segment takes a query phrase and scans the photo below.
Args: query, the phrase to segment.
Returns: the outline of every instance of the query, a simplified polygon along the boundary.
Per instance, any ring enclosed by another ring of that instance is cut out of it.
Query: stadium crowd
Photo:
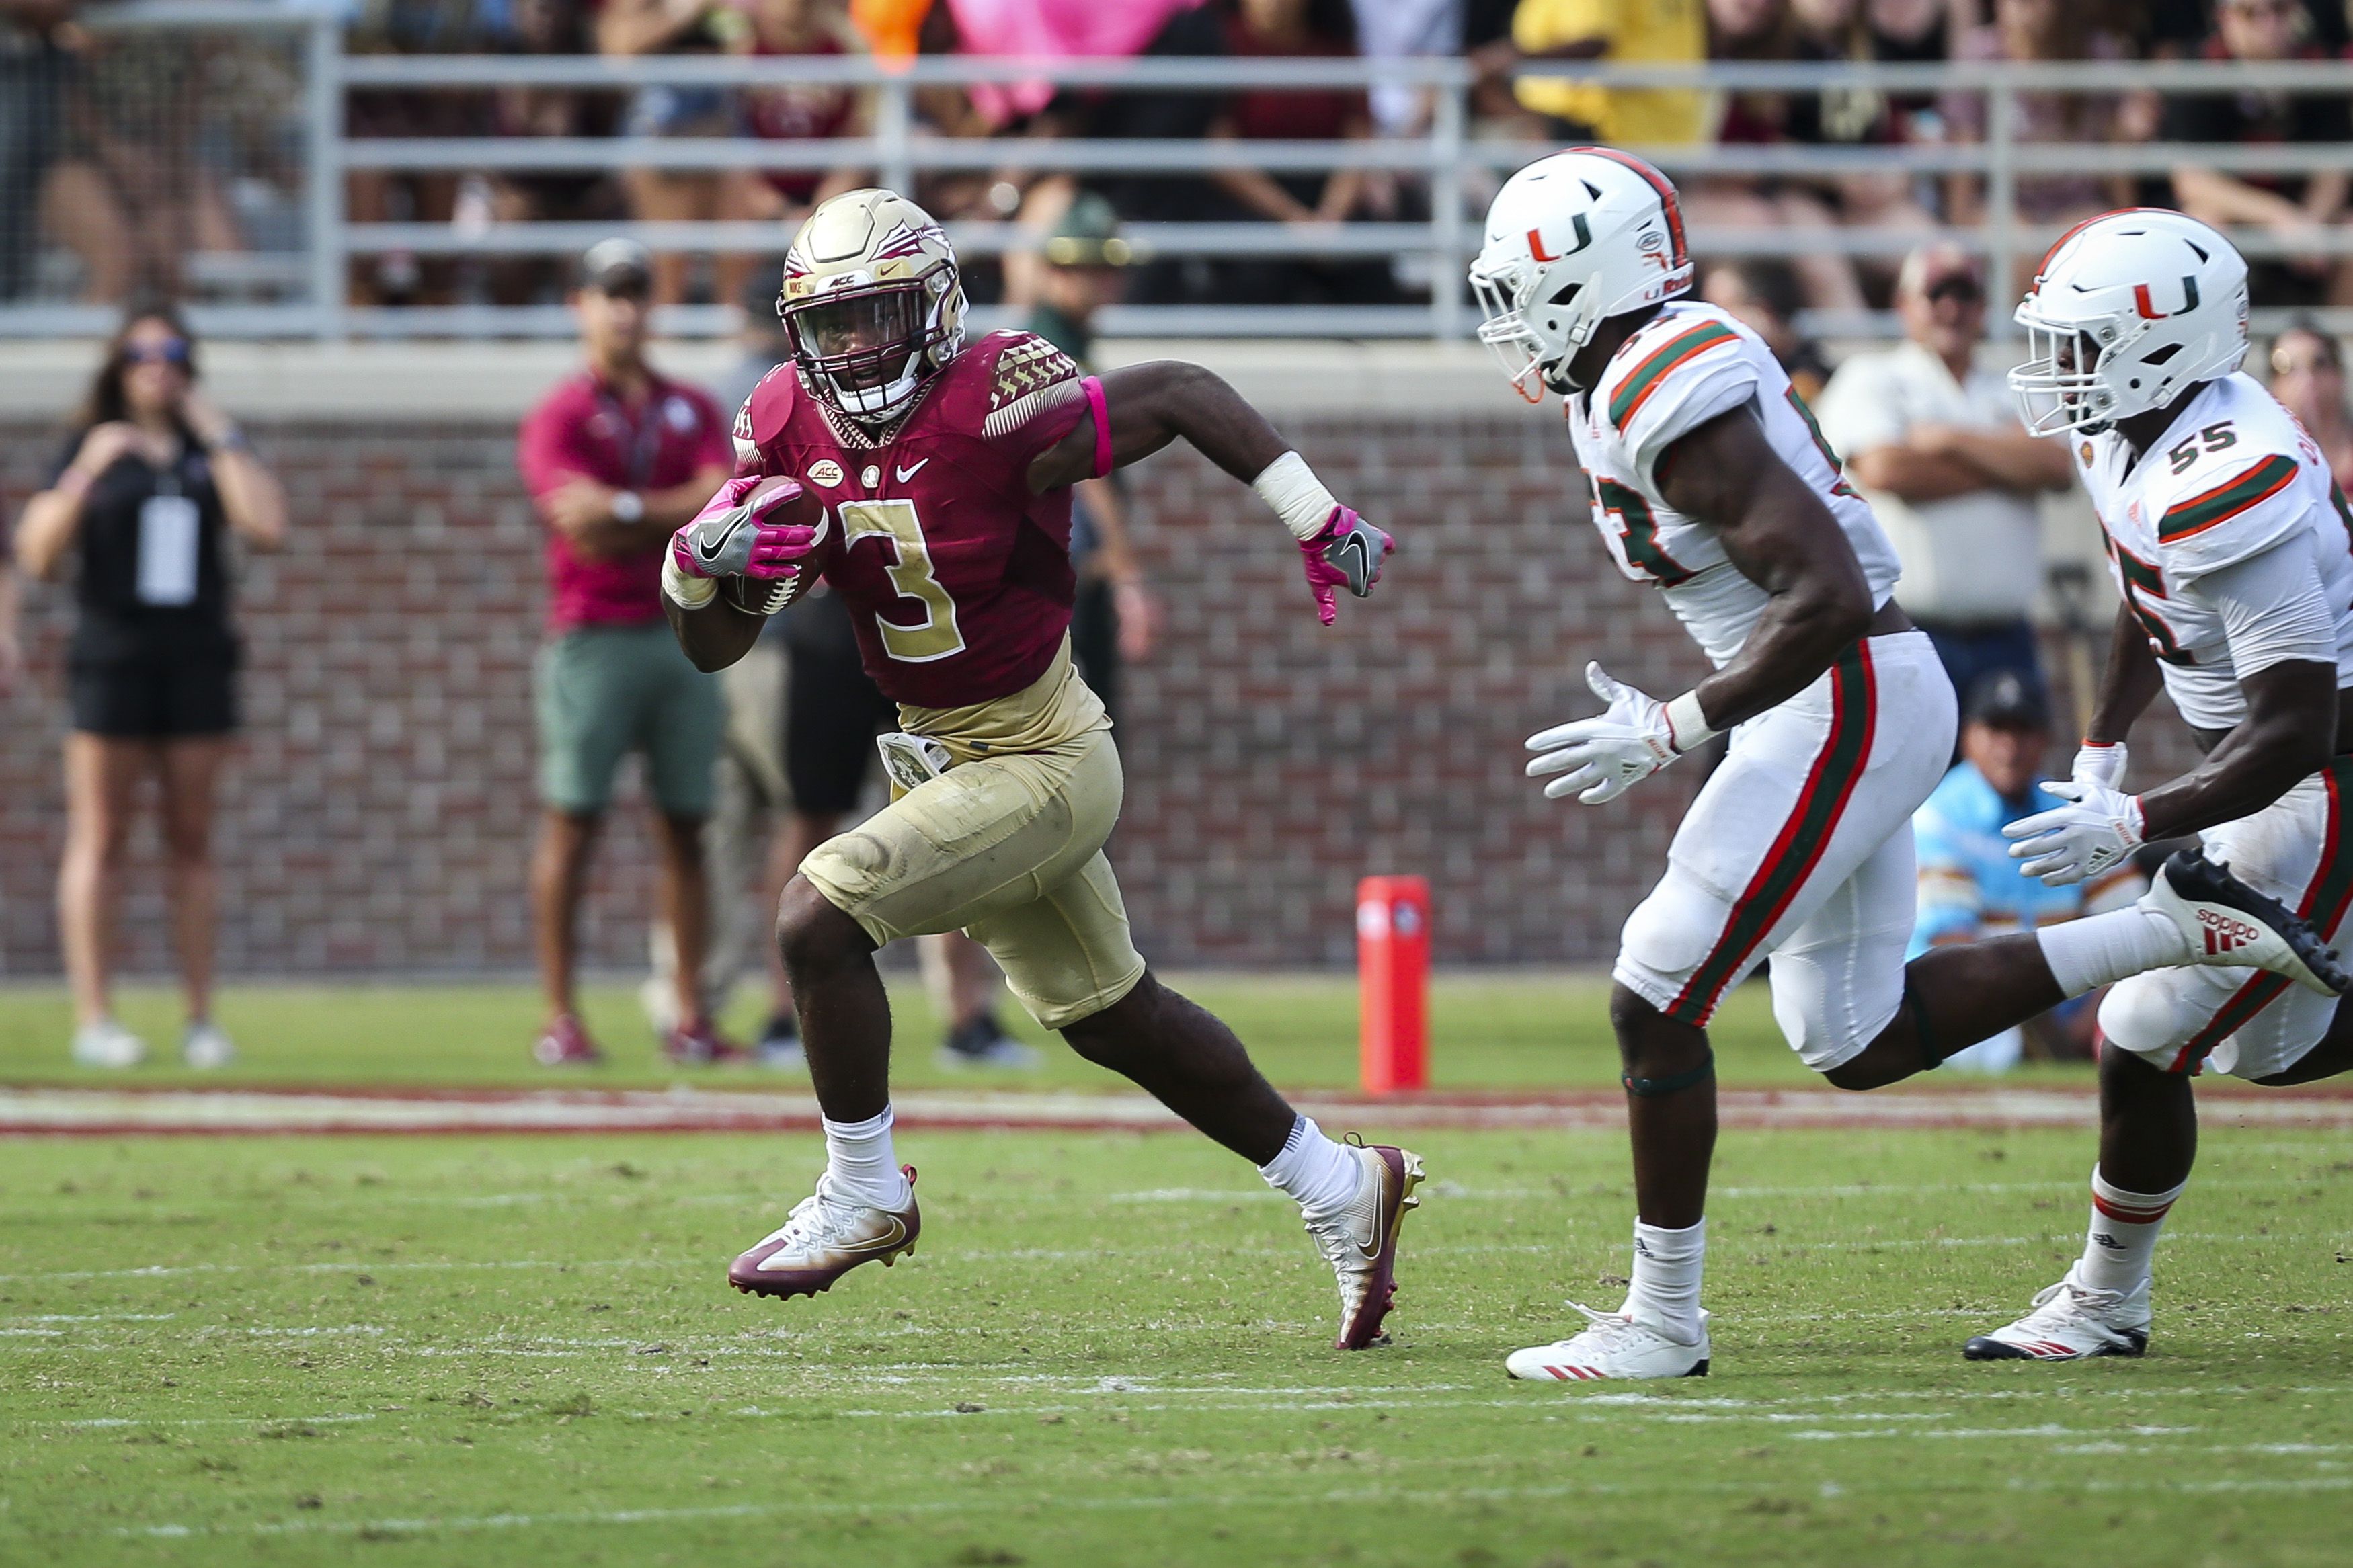
[[[1492,142],[1886,148],[1976,142],[1988,132],[1981,92],[1612,90],[1525,74],[1527,62],[2315,60],[2343,58],[2353,39],[2344,0],[1130,0],[1122,5],[973,0],[353,0],[345,47],[357,54],[879,56],[976,54],[1038,58],[1461,56],[1477,65],[1472,134]],[[222,37],[191,49],[184,34],[90,32],[76,22],[86,0],[0,0],[0,300],[32,297],[60,278],[89,300],[187,289],[191,257],[260,252],[291,241],[297,158],[295,61]],[[1021,83],[926,88],[914,96],[918,132],[1004,140],[1001,167],[927,175],[911,194],[943,218],[1023,218],[1046,227],[1071,195],[1069,177],[1039,172],[1019,145],[1062,137],[1347,140],[1419,135],[1430,123],[1431,96],[1410,89],[1206,92],[1077,89]],[[632,92],[517,85],[500,89],[357,88],[346,100],[346,135],[834,139],[863,133],[873,106],[846,87],[647,88]],[[871,176],[847,165],[835,170],[353,172],[345,193],[351,218],[473,225],[547,219],[793,219],[823,195]],[[2015,96],[2016,134],[2025,142],[2324,143],[2353,140],[2348,94],[2021,93]],[[2017,182],[2018,216],[2043,226],[2141,200],[2294,242],[2343,226],[2353,214],[2346,174],[2235,174],[2190,165],[2146,176],[2031,173]],[[1687,209],[1701,227],[1867,228],[1897,236],[1978,221],[1988,199],[1982,178],[1886,172],[1812,178],[1719,174],[1684,182]],[[1238,166],[1202,176],[1118,174],[1094,182],[1123,219],[1329,224],[1427,216],[1427,186],[1387,170],[1275,174]],[[1392,302],[1427,296],[1430,278],[1415,263],[1338,258],[1174,258],[1138,269],[1130,295],[1138,301]],[[364,303],[552,300],[562,296],[564,267],[541,258],[421,256],[394,250],[355,263],[351,297]],[[1866,267],[1830,247],[1797,256],[1790,279],[1764,285],[1818,309],[1853,310],[1888,298],[1894,257]],[[2353,305],[2353,258],[2295,251],[2256,268],[2258,305]],[[658,256],[655,300],[733,302],[763,258]],[[1482,208],[1492,190],[1472,179],[1465,202]],[[976,267],[976,301],[1000,285]]]

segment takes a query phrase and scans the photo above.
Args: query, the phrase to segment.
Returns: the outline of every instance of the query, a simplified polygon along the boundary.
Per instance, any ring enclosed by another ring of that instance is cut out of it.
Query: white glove
[[[2144,842],[2145,824],[2138,798],[2101,784],[2080,779],[2042,784],[2044,791],[2070,804],[2010,824],[2001,830],[2012,841],[2009,854],[2022,862],[2021,874],[2039,878],[2047,887],[2069,886],[2104,873],[2124,860]]]
[[[2070,775],[2075,782],[2096,784],[2108,789],[2117,789],[2126,770],[2128,759],[2126,742],[2098,742],[2087,741],[2082,744],[2073,763]]]
[[[1583,804],[1599,805],[1613,799],[1679,756],[1663,705],[1640,690],[1616,681],[1596,662],[1588,664],[1587,677],[1591,690],[1609,705],[1605,714],[1560,725],[1528,737],[1526,749],[1541,753],[1525,765],[1527,777],[1561,773],[1543,789],[1546,798],[1556,799],[1576,792]]]

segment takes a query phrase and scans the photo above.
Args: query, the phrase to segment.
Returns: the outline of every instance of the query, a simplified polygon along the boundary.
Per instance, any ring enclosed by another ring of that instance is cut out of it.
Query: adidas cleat
[[[2071,1361],[2103,1356],[2139,1357],[2145,1353],[2151,1320],[2148,1282],[2145,1280],[2128,1295],[2078,1285],[2072,1268],[2066,1279],[2034,1296],[2031,1311],[2010,1324],[1968,1340],[1962,1350],[1966,1360],[1981,1361],[2010,1359]]]
[[[2191,950],[2190,964],[2258,968],[2273,972],[2324,995],[2342,995],[2353,978],[2319,934],[2279,900],[2259,892],[2198,852],[2185,849],[2169,856],[2140,901],[2143,907],[2160,911],[2186,935]]]
[[[1709,1373],[1712,1350],[1705,1311],[1700,1313],[1699,1341],[1692,1344],[1678,1342],[1620,1312],[1602,1313],[1571,1301],[1570,1307],[1588,1320],[1588,1327],[1567,1340],[1514,1352],[1505,1361],[1510,1378],[1533,1381],[1575,1381],[1700,1377]]]
[[[879,1260],[888,1267],[902,1256],[912,1254],[920,1231],[919,1211],[913,1196],[914,1167],[903,1166],[909,1190],[902,1207],[888,1210],[833,1194],[828,1176],[820,1176],[816,1193],[792,1208],[786,1223],[735,1259],[729,1268],[728,1280],[740,1292],[783,1299],[828,1291],[839,1277],[861,1264]]]
[[[1387,1342],[1381,1327],[1396,1292],[1394,1268],[1398,1237],[1406,1213],[1419,1205],[1413,1191],[1424,1177],[1420,1156],[1390,1145],[1363,1145],[1352,1137],[1349,1152],[1363,1170],[1356,1194],[1345,1207],[1321,1222],[1308,1218],[1305,1228],[1335,1271],[1341,1309],[1340,1328],[1334,1348],[1355,1351]]]

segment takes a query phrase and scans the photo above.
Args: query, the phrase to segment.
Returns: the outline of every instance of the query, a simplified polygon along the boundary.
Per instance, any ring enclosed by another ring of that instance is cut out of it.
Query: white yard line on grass
[[[817,1105],[808,1094],[768,1091],[540,1089],[362,1093],[218,1089],[137,1090],[58,1087],[0,1088],[0,1133],[119,1136],[144,1133],[425,1133],[816,1131]],[[2091,1090],[1973,1086],[1860,1097],[1828,1089],[1725,1090],[1719,1097],[1719,1117],[1728,1128],[1841,1130],[1927,1128],[2089,1127],[2097,1118]],[[901,1128],[1089,1132],[1176,1131],[1183,1123],[1144,1095],[1048,1091],[911,1090],[896,1098]],[[1625,1112],[1615,1094],[1557,1092],[1366,1100],[1311,1092],[1298,1098],[1309,1113],[1393,1131],[1621,1129]],[[2205,1096],[2202,1110],[2214,1126],[2353,1128],[2353,1097],[2281,1092]]]

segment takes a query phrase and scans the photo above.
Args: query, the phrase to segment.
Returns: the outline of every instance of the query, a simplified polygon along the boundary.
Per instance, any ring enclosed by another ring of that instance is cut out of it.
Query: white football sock
[[[844,1123],[820,1119],[828,1151],[828,1173],[833,1191],[860,1202],[890,1210],[902,1209],[909,1197],[909,1185],[896,1161],[892,1132],[895,1113],[887,1106],[879,1115],[860,1122]]]
[[[1282,1151],[1259,1171],[1271,1185],[1293,1197],[1309,1218],[1322,1219],[1335,1212],[1354,1199],[1365,1173],[1362,1164],[1344,1145],[1323,1134],[1315,1122],[1303,1115],[1297,1118]]]
[[[2037,930],[2034,936],[2063,996],[2072,998],[2146,971],[2185,963],[2192,957],[2189,939],[2165,913],[2137,905]]]
[[[1699,1298],[1705,1246],[1705,1219],[1683,1229],[1667,1229],[1635,1221],[1634,1251],[1628,1294],[1620,1310],[1634,1321],[1682,1343],[1695,1344],[1700,1337]]]
[[[2158,1195],[2130,1193],[2106,1183],[2095,1165],[2091,1180],[2093,1206],[2084,1256],[2072,1271],[2078,1285],[2128,1295],[2150,1278],[2154,1250],[2168,1210],[2186,1189],[2187,1182]]]

